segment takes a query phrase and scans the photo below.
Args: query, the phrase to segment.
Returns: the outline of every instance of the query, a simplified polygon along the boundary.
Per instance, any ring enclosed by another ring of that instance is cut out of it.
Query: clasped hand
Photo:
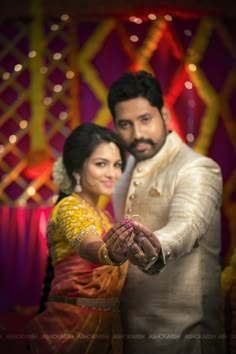
[[[161,246],[159,241],[156,235],[142,224],[138,222],[125,219],[124,221],[116,224],[107,232],[103,239],[107,246],[111,259],[116,262],[122,262],[128,259],[131,263],[145,269],[151,262],[156,260],[160,251]]]

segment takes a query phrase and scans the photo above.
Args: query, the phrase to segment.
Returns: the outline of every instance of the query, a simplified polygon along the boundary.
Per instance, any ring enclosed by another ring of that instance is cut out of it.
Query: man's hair
[[[108,95],[108,106],[112,115],[114,122],[115,120],[115,105],[123,101],[126,101],[133,98],[142,97],[148,100],[151,105],[155,107],[160,111],[164,104],[162,90],[159,81],[151,74],[145,71],[139,71],[131,74],[131,72],[125,74],[113,83],[110,88]]]

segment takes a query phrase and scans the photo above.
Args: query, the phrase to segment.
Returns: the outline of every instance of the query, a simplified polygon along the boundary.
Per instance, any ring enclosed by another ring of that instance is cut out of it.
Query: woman
[[[122,335],[119,314],[119,295],[125,279],[128,264],[126,255],[128,243],[132,235],[132,223],[125,222],[112,228],[112,221],[108,213],[100,210],[97,206],[100,195],[111,195],[116,183],[121,176],[126,162],[125,151],[116,134],[110,130],[91,123],[79,125],[68,137],[63,147],[63,157],[58,159],[54,166],[53,177],[60,191],[58,200],[52,211],[47,228],[47,235],[50,257],[52,261],[54,277],[52,283],[45,310],[34,318],[30,325],[30,332],[36,334],[36,338],[30,342],[30,351],[37,353],[82,353],[92,354],[99,353],[122,353]],[[117,235],[116,253],[108,248],[102,237],[107,236],[114,231]]]

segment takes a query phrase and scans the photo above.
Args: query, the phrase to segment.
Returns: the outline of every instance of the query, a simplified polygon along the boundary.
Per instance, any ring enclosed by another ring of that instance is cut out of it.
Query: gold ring
[[[136,258],[141,258],[145,256],[144,252],[141,250],[133,256]]]

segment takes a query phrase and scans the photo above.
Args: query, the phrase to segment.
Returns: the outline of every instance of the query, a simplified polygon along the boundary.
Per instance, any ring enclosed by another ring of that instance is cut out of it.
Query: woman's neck
[[[96,209],[97,209],[97,205],[98,203],[99,197],[96,196],[96,197],[86,194],[83,191],[78,193],[74,192],[74,193],[78,195],[82,198],[89,204]]]

